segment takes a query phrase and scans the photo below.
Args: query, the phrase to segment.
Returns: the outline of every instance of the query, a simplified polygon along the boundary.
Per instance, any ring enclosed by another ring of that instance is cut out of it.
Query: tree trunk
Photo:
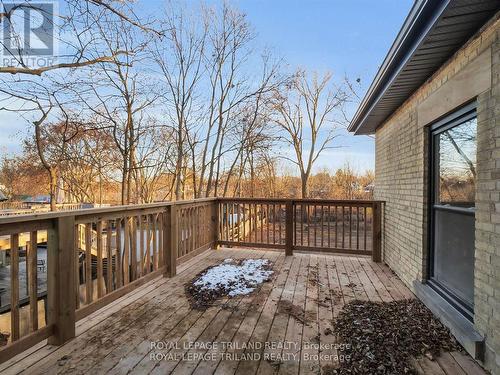
[[[250,164],[250,197],[254,198],[255,196],[255,172],[253,162],[253,157],[252,160]]]
[[[121,192],[121,204],[124,205],[126,204],[127,189],[128,171],[128,154],[127,153],[123,154],[122,153],[123,162],[122,169]]]
[[[99,204],[102,205],[103,199],[103,187],[102,174],[100,170],[99,175]]]
[[[182,190],[181,192],[182,185],[182,181],[183,177],[182,174],[183,154],[182,125],[180,125],[178,129],[177,151],[176,174],[175,196],[177,201],[182,199]]]
[[[55,167],[50,167],[49,170],[50,182],[49,180],[50,188],[50,210],[52,211],[56,211],[56,205],[57,185],[57,168]]]
[[[308,181],[309,175],[307,174],[301,174],[301,195],[302,199],[304,199],[308,198],[309,193],[308,190]]]

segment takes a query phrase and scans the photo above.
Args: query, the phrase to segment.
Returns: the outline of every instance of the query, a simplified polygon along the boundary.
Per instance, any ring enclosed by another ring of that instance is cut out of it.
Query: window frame
[[[474,118],[477,118],[477,101],[474,100],[461,107],[456,109],[432,123],[427,128],[427,137],[429,144],[427,158],[428,156],[428,179],[427,183],[428,193],[427,217],[428,221],[427,226],[428,239],[427,244],[428,251],[427,262],[426,283],[431,287],[456,309],[462,313],[467,319],[473,321],[474,315],[474,308],[461,303],[461,299],[451,291],[445,288],[440,284],[433,280],[434,274],[434,266],[435,252],[434,245],[435,209],[442,210],[463,214],[475,216],[476,208],[466,208],[448,205],[444,205],[436,204],[436,197],[439,196],[439,184],[435,184],[439,179],[439,166],[435,158],[437,147],[435,139],[439,134]]]

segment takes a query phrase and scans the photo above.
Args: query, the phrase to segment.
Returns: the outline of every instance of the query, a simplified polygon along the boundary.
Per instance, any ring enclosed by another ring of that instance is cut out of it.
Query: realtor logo
[[[3,13],[0,17],[3,32],[2,41],[3,46],[2,50],[4,58],[17,58],[22,61],[25,56],[49,57],[54,55],[54,24],[55,12],[54,14],[55,3],[48,1],[42,2],[17,0],[19,1],[2,2],[3,7],[0,12]]]

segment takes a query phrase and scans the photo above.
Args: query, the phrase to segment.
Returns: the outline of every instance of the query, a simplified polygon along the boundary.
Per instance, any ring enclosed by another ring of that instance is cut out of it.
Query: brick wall
[[[421,279],[423,253],[422,238],[424,227],[424,205],[425,201],[423,171],[424,166],[423,153],[425,136],[423,129],[417,126],[415,109],[411,108],[395,116],[390,123],[378,130],[376,134],[376,182],[375,199],[386,200],[384,219],[384,242],[383,249],[385,261],[410,287],[414,279]]]
[[[477,204],[476,221],[475,308],[475,326],[486,338],[487,349],[485,366],[494,373],[500,373],[500,122],[500,22],[498,16],[479,32],[418,90],[383,124],[376,130],[376,172],[374,198],[385,201],[384,234],[383,252],[384,260],[411,289],[413,281],[426,279],[427,245],[427,227],[428,121],[429,111],[423,109],[442,107],[443,114],[452,109],[445,106],[455,104],[447,102],[439,92],[446,92],[445,87],[456,89],[458,80],[467,94],[467,78],[473,86],[474,74],[467,76],[464,72],[479,61],[488,68],[487,89],[468,98],[477,97],[478,107]]]
[[[478,147],[477,164],[478,180],[476,198],[477,209],[476,214],[476,224],[475,299],[475,325],[487,338],[486,362],[489,368],[496,374],[500,373],[500,31],[497,27],[497,37],[492,46],[492,81],[491,90],[479,96],[478,121]]]

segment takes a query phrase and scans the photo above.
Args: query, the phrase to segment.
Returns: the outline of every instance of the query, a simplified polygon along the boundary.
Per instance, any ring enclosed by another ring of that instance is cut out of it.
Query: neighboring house
[[[31,203],[41,203],[46,204],[50,203],[50,195],[37,195],[35,196],[29,196],[28,198],[24,199],[23,200],[23,201]]]
[[[449,0],[419,1],[414,5],[360,106],[349,128],[354,134],[375,134],[376,158],[374,199],[385,201],[383,259],[397,274],[444,322],[472,356],[494,373],[500,374],[500,40],[499,1]]]

